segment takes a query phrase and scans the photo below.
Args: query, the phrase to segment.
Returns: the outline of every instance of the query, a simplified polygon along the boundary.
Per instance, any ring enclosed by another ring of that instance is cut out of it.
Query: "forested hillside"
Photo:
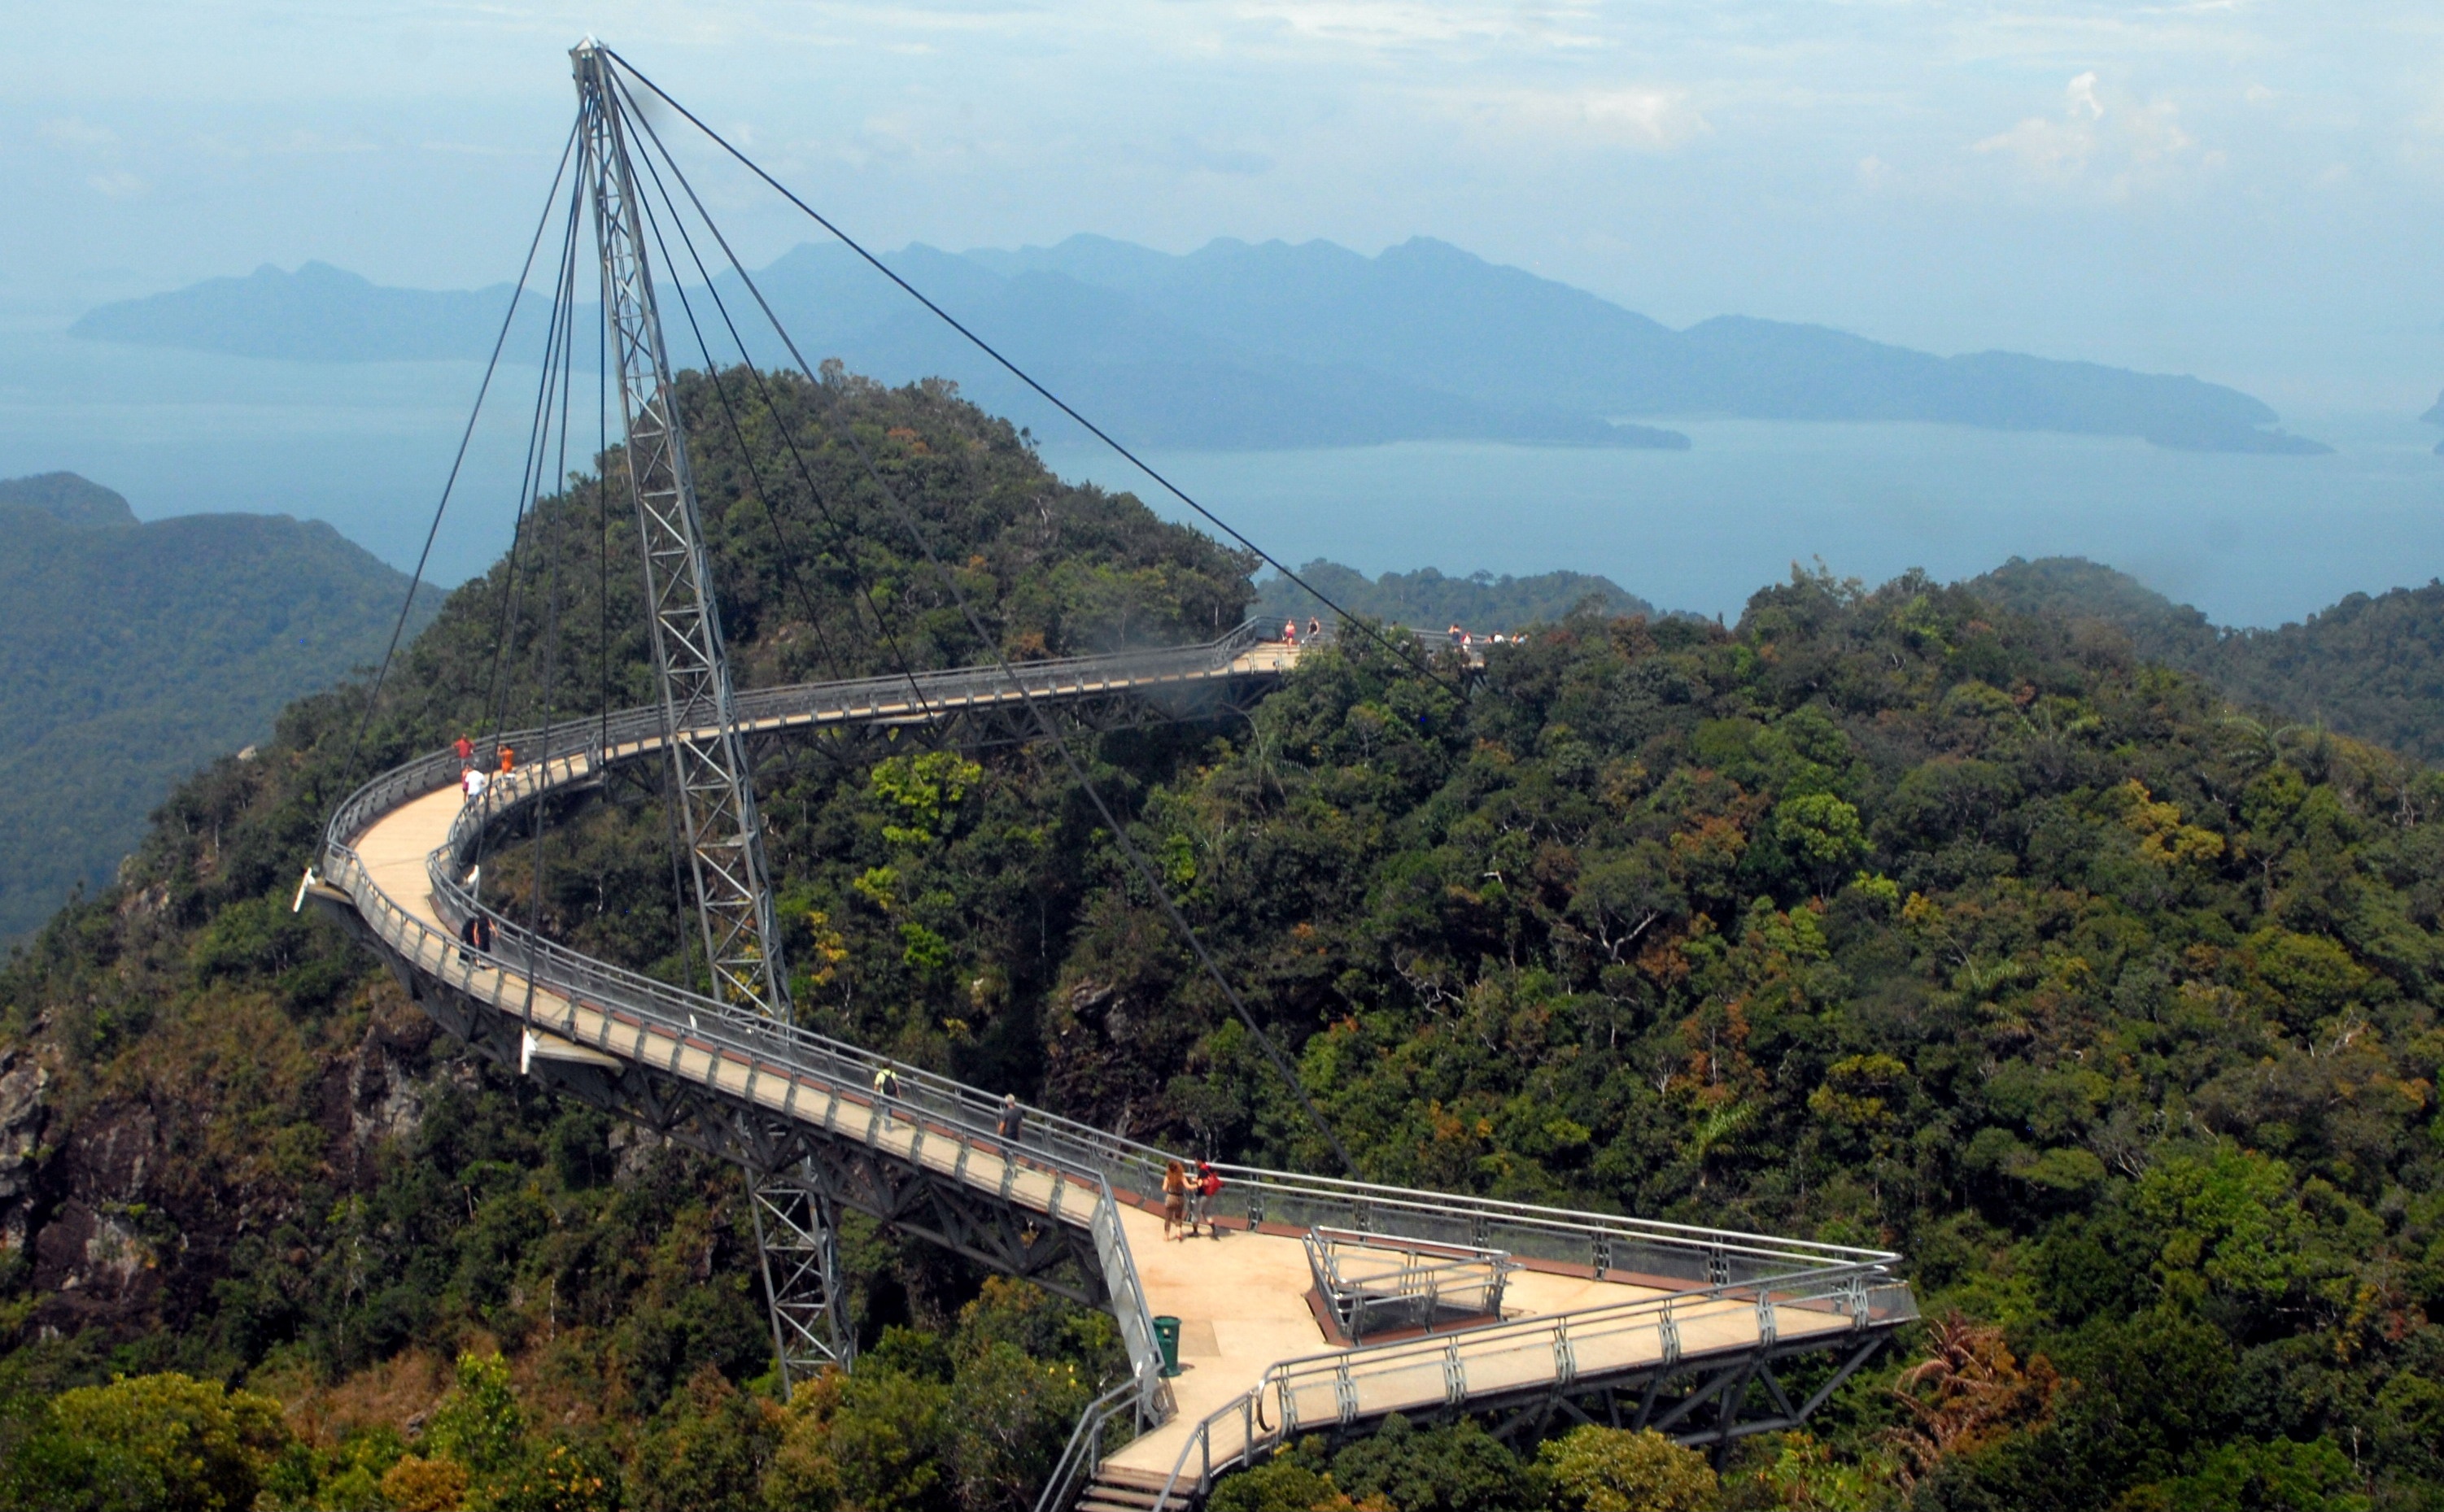
[[[1520,1455],[1464,1424],[1310,1446],[1224,1488],[1224,1512],[1606,1512],[1663,1508],[2429,1507],[2444,1493],[2444,1168],[2434,1081],[2443,1055],[2444,777],[2346,736],[2241,721],[2212,687],[2068,622],[1912,575],[1878,589],[1805,574],[1757,595],[1737,626],[1578,614],[1490,656],[1467,697],[1342,642],[1244,720],[1102,737],[1090,764],[1371,1176],[1899,1248],[1934,1323],[1830,1399],[1811,1433],[1750,1440],[1721,1467],[1601,1428]],[[120,882],[61,914],[0,978],[0,1234],[6,1237],[0,1494],[25,1505],[208,1505],[196,1484],[279,1505],[1018,1510],[1115,1357],[1105,1324],[859,1224],[846,1256],[868,1352],[855,1375],[774,1402],[737,1187],[726,1172],[455,1058],[381,970],[286,904],[323,818],[355,774],[456,731],[639,696],[632,538],[584,487],[545,507],[508,563],[452,597],[352,764],[358,687],[297,703],[256,762],[222,761],[179,790]],[[1054,765],[1028,751],[903,752],[865,767],[808,747],[761,769],[803,1012],[821,1026],[1126,1132],[1251,1160],[1320,1167],[1321,1147]],[[1247,562],[1120,498],[1051,480],[1011,431],[938,390],[882,391],[838,375],[726,413],[699,379],[686,389],[728,620],[752,681],[972,658],[979,650],[823,415],[849,416],[1014,655],[1205,636],[1248,601]],[[673,917],[662,817],[649,792],[563,814],[542,899],[553,929],[592,950],[668,971]],[[170,1453],[179,1422],[213,1452]]]
[[[1654,606],[1603,576],[1563,570],[1523,577],[1480,572],[1465,578],[1449,577],[1432,566],[1406,573],[1386,572],[1371,580],[1353,568],[1320,559],[1299,569],[1299,576],[1342,611],[1436,634],[1454,622],[1480,635],[1562,619],[1581,609],[1603,615],[1655,615]],[[1330,615],[1315,595],[1276,574],[1262,582],[1254,613],[1268,623]]]
[[[2444,583],[2350,596],[2304,620],[2268,629],[2219,629],[2195,608],[2175,602],[2121,573],[2077,558],[2012,562],[1971,586],[2019,610],[2103,624],[2127,635],[2139,655],[2206,676],[2236,702],[2272,713],[2278,722],[2333,728],[2431,762],[2444,761]]]
[[[397,620],[408,579],[323,524],[269,515],[194,515],[139,523],[124,498],[71,473],[0,481],[0,941],[21,938],[44,923],[76,884],[98,885],[145,833],[147,814],[198,765],[268,737],[282,707],[379,659]],[[415,629],[430,617],[440,596],[428,593],[410,622]]]

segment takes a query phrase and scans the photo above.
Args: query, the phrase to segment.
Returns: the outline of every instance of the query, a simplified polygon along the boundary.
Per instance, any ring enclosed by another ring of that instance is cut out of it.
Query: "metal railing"
[[[1323,1226],[1458,1247],[1499,1248],[1517,1258],[1588,1268],[1593,1275],[1700,1286],[1775,1280],[1839,1264],[1891,1264],[1899,1257],[1886,1252],[1271,1171],[1225,1164],[1223,1189],[1212,1201],[1216,1218],[1287,1232]],[[591,1000],[655,1008],[660,1017],[698,1031],[718,1023],[761,1053],[861,1089],[887,1066],[904,1088],[899,1101],[937,1116],[990,1130],[999,1120],[1000,1100],[988,1092],[803,1028],[605,963],[540,937],[499,913],[483,908],[493,927],[495,957],[520,963],[542,985]],[[477,836],[546,789],[593,778],[595,740],[513,772],[508,796],[464,809],[427,871],[438,913],[454,927],[479,907],[462,882]],[[1029,1150],[1053,1164],[1139,1198],[1157,1192],[1172,1153],[1037,1108],[1025,1114]],[[447,755],[413,763],[367,788],[386,788],[392,803],[444,784],[455,765]],[[340,875],[336,855],[326,875]]]
[[[1507,1276],[1516,1266],[1502,1251],[1428,1245],[1318,1226],[1300,1236],[1316,1290],[1348,1341],[1390,1329],[1422,1327],[1499,1317]]]
[[[1676,1368],[1688,1358],[1772,1348],[1788,1333],[1810,1337],[1833,1337],[1903,1323],[1918,1316],[1909,1286],[1868,1267],[1854,1267],[1787,1286],[1727,1285],[1283,1360],[1269,1366],[1258,1385],[1208,1415],[1189,1431],[1151,1512],[1165,1512],[1178,1496],[1202,1496],[1219,1473],[1237,1467],[1305,1429],[1349,1424],[1397,1411],[1453,1407],[1506,1390],[1566,1388],[1580,1381]],[[1731,1340],[1712,1345],[1688,1337],[1710,1322],[1733,1322]],[[1830,1382],[1792,1414],[1804,1419],[1834,1386]]]
[[[1035,1504],[1035,1512],[1065,1512],[1105,1455],[1107,1439],[1112,1449],[1128,1441],[1113,1435],[1113,1426],[1123,1413],[1137,1413],[1136,1431],[1141,1431],[1145,1425],[1134,1382],[1123,1382],[1088,1405],[1083,1411]]]
[[[1088,1228],[1131,1361],[1130,1398],[1140,1429],[1174,1412],[1146,1300],[1120,1223],[1121,1202],[1151,1207],[1173,1153],[1037,1108],[1024,1110],[1025,1135],[1013,1143],[995,1133],[1003,1106],[994,1094],[574,951],[480,904],[463,879],[488,831],[545,794],[597,781],[610,765],[659,752],[660,712],[651,708],[504,736],[522,759],[480,802],[464,807],[425,866],[439,929],[376,886],[353,842],[384,813],[454,784],[459,765],[447,751],[417,758],[369,780],[337,809],[325,832],[324,873],[394,950],[437,980],[539,1030],[616,1056],[639,1054],[647,1039],[670,1047],[663,1073],[685,1077],[689,1055],[701,1060],[700,1080],[723,1097],[722,1071],[743,1072],[750,1099],[762,1078],[788,1087],[786,1106],[809,1118],[815,1106],[879,1108],[869,1089],[886,1068],[898,1082],[887,1111],[916,1127],[911,1160],[936,1135],[960,1149],[954,1171],[966,1180],[969,1150],[1001,1153],[1004,1195],[1017,1169],[1049,1174],[1048,1217]],[[1889,1278],[1894,1253],[1226,1165],[1216,1218],[1281,1234],[1328,1226],[1380,1240],[1506,1252],[1519,1261],[1681,1289],[1690,1299],[1772,1293],[1777,1308],[1848,1287],[1861,1296],[1909,1295]],[[774,688],[739,695],[738,719],[749,728],[918,722],[1019,698],[998,668],[904,676]],[[1237,658],[1263,637],[1252,622],[1205,646],[1017,665],[1029,695],[1059,699],[1229,676]],[[1201,1488],[1214,1466],[1213,1426],[1244,1410],[1248,1429],[1228,1465],[1244,1457],[1270,1392],[1285,1421],[1297,1414],[1303,1388],[1280,1371],[1326,1367],[1294,1360],[1268,1372],[1264,1386],[1197,1426],[1178,1464],[1202,1444]],[[1522,1325],[1494,1324],[1437,1337],[1442,1359],[1462,1361],[1514,1326],[1571,1329],[1570,1318],[1611,1318],[1620,1308]],[[1405,1344],[1324,1355],[1339,1382],[1390,1369]],[[489,955],[463,947],[451,931],[481,911],[493,928]]]
[[[1164,1362],[1153,1325],[1153,1316],[1126,1240],[1117,1200],[1108,1179],[1099,1172],[1100,1197],[1087,1225],[1130,1361],[1139,1411],[1139,1428],[1168,1419],[1174,1411],[1172,1391],[1163,1374]]]

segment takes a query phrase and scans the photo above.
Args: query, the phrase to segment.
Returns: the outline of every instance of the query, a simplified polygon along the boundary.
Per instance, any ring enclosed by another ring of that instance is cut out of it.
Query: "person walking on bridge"
[[[488,915],[479,911],[470,913],[458,932],[464,948],[460,952],[462,960],[472,963],[477,953],[489,955],[492,950],[493,932]]]
[[[1310,645],[1321,640],[1323,630],[1322,622],[1319,618],[1311,616],[1306,627],[1307,637]]]
[[[895,1070],[889,1063],[884,1063],[877,1070],[872,1084],[877,1112],[886,1119],[890,1116],[900,1095],[900,1085]]]
[[[1200,1226],[1204,1226],[1212,1237],[1218,1239],[1218,1227],[1213,1223],[1213,1204],[1222,1186],[1222,1180],[1208,1160],[1200,1158],[1191,1181],[1188,1235],[1193,1238]]]
[[[488,782],[487,773],[472,765],[462,770],[460,781],[466,802],[471,805],[480,802],[483,798]]]
[[[996,1134],[1002,1144],[1005,1159],[1013,1158],[1023,1133],[1024,1110],[1013,1093],[1006,1093],[996,1125]]]
[[[1283,639],[1286,644],[1295,647],[1298,642],[1298,627],[1294,618],[1286,619],[1283,635]]]
[[[462,771],[469,769],[473,764],[474,746],[471,738],[463,731],[454,744],[453,749],[457,758]]]
[[[1164,1197],[1163,1236],[1166,1241],[1179,1236],[1179,1231],[1188,1225],[1187,1194],[1189,1183],[1181,1162],[1176,1158],[1169,1160],[1164,1173],[1162,1189]]]
[[[515,753],[513,747],[506,744],[498,747],[499,774],[503,776],[509,776],[513,770]]]

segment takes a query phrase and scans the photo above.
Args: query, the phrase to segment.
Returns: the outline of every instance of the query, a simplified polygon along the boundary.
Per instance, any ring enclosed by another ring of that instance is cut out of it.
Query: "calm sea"
[[[1947,579],[1974,575],[2013,555],[2078,554],[2120,567],[2227,624],[2271,624],[2304,616],[2351,592],[2423,583],[2444,573],[2444,459],[2429,453],[2438,434],[2406,415],[2291,416],[2291,428],[2337,446],[2337,455],[2306,458],[2189,454],[2125,441],[1924,426],[1675,421],[1695,443],[1687,453],[1439,443],[1283,452],[1158,452],[1148,458],[1200,501],[1285,562],[1328,557],[1371,572],[1420,568],[1526,574],[1564,567],[1603,574],[1661,605],[1735,617],[1751,591],[1813,560],[1874,582],[1916,565]],[[215,510],[272,511],[321,518],[401,567],[414,563],[480,375],[471,363],[320,365],[230,359],[85,343],[47,330],[0,331],[0,477],[67,468],[120,490],[143,517]],[[452,584],[481,569],[507,543],[535,370],[506,368],[435,553],[435,580]],[[1115,457],[1057,439],[1044,452],[1062,474],[1138,492],[1168,516],[1187,515]]]

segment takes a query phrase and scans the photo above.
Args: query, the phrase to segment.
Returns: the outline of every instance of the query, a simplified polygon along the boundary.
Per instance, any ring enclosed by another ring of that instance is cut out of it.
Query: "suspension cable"
[[[576,205],[581,196],[573,192],[569,253],[563,269],[563,294],[558,312],[561,327],[558,389],[559,421],[555,484],[565,507],[548,511],[540,495],[535,504],[543,533],[539,545],[546,569],[545,625],[540,646],[541,734],[537,742],[537,758],[541,762],[532,811],[532,843],[528,937],[542,940],[546,871],[546,826],[559,650],[561,544],[567,514],[567,459],[573,361],[576,228],[582,223]],[[531,1024],[537,983],[531,969],[526,975],[525,1018]]]
[[[750,489],[768,525],[784,581],[797,595],[802,612],[818,639],[819,646],[835,680],[845,676],[815,613],[811,599],[797,573],[770,495],[729,398],[728,392],[682,282],[674,277],[671,286],[706,366],[704,370],[713,388],[727,428],[737,445],[750,480]],[[665,267],[673,265],[658,219],[645,217],[657,248],[662,251]],[[702,277],[704,267],[681,224],[677,228]],[[666,206],[669,201],[657,175],[653,180]],[[653,166],[650,157],[641,158],[651,176]],[[736,329],[731,325],[732,340],[737,341]],[[728,324],[727,309],[720,310]],[[717,293],[713,295],[717,307],[719,304]],[[916,691],[912,676],[912,692]],[[708,276],[707,290],[712,292]]]
[[[528,434],[527,459],[522,468],[516,517],[486,700],[491,713],[490,744],[495,751],[504,747],[510,691],[507,671],[509,649],[515,639],[524,587],[520,565],[528,526],[541,507],[541,469],[550,465],[552,402],[566,362],[565,342],[572,323],[569,317],[574,299],[575,241],[583,196],[582,184],[573,184],[542,369]],[[478,867],[488,847],[489,826],[478,826],[474,854]]]
[[[1447,681],[1418,655],[1414,644],[1403,647],[1364,619],[1353,614],[1229,524],[968,327],[773,176],[617,52],[605,46],[603,53],[727,154],[1022,383],[1064,414],[1216,528],[1320,601],[1345,623],[1353,625],[1400,661],[1464,699],[1465,688]],[[651,123],[639,118],[639,125],[651,135]]]
[[[578,140],[578,128],[573,125],[562,155],[488,361],[469,419],[464,427],[394,628],[370,690],[340,779],[343,790],[351,782],[359,756],[424,577],[438,532],[470,448],[472,433],[480,416],[543,238],[558,198],[559,188]]]
[[[819,487],[788,424],[781,413],[778,400],[750,354],[691,235],[656,166],[653,153],[639,153],[639,158],[670,213],[671,219],[704,283],[704,286],[740,355],[740,363],[747,371],[791,457],[795,470],[830,531],[842,562],[911,692],[917,708],[930,718],[933,709],[916,676],[914,664],[875,598],[869,581],[857,561],[854,530],[834,515],[823,489]],[[716,395],[722,394],[718,376],[682,284],[675,278],[672,285],[707,360],[708,376],[713,378]],[[708,229],[728,253],[728,245],[674,161],[673,172]],[[667,152],[636,107],[635,100],[622,89],[620,93],[628,100],[630,110],[656,148],[667,157]],[[657,244],[664,247],[665,266],[671,263],[657,222],[654,232]],[[750,279],[747,286],[762,305],[761,295]],[[770,309],[764,307],[768,319],[772,319]],[[611,81],[616,88],[620,87],[615,77]],[[782,561],[788,562],[785,547]]]
[[[802,372],[829,401],[823,410],[836,434],[849,446],[874,487],[898,516],[912,540],[944,584],[969,628],[1028,710],[1044,739],[1053,746],[1074,782],[1086,793],[1105,827],[1210,979],[1220,991],[1350,1175],[1361,1175],[1357,1162],[1170,894],[1155,867],[1118,817],[1051,721],[1039,697],[1015,673],[962,587],[938,554],[920,519],[891,488],[852,426],[842,417],[839,396],[822,384],[694,192],[686,176],[632,101],[629,108],[638,127],[659,152],[743,282],[754,296]]]

